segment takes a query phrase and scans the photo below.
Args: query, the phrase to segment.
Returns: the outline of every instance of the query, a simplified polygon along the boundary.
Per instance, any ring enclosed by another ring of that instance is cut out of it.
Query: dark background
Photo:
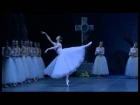
[[[88,58],[89,62],[94,62],[95,57],[94,52],[99,43],[99,41],[103,41],[104,43],[105,51],[105,55],[107,59],[109,67],[110,73],[115,75],[119,74],[124,74],[125,67],[128,57],[128,53],[131,46],[132,48],[133,42],[138,41],[138,14],[134,13],[105,13],[87,14],[82,13],[78,14],[5,14],[3,17],[3,27],[2,32],[3,40],[2,44],[4,44],[5,40],[9,40],[11,44],[11,40],[15,39],[20,40],[24,40],[28,39],[33,41],[40,42],[43,53],[46,48],[51,47],[51,45],[47,40],[45,36],[40,34],[40,31],[46,31],[54,41],[57,35],[61,35],[63,37],[63,41],[62,43],[64,48],[66,47],[79,46],[81,43],[81,33],[79,32],[75,32],[74,28],[76,24],[80,24],[81,22],[81,17],[85,16],[88,17],[88,23],[90,24],[94,24],[95,29],[94,31],[89,33],[90,37],[89,36],[89,41],[93,40],[93,44],[88,50]],[[54,51],[51,51],[46,54],[42,53],[42,56],[46,65],[46,66],[55,58],[56,54]]]

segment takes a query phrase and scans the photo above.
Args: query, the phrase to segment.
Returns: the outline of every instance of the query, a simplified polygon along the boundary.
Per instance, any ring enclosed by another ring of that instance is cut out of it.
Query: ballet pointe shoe
[[[89,47],[92,43],[92,41],[90,42],[86,45],[85,46],[85,47]]]
[[[69,80],[66,80],[66,84],[69,88]]]

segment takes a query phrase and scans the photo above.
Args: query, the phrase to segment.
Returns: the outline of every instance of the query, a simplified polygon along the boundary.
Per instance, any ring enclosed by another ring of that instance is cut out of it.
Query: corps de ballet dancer
[[[34,51],[35,57],[34,55],[35,59],[35,63],[38,67],[37,71],[38,73],[38,79],[40,79],[44,78],[44,73],[41,69],[41,65],[40,65],[38,57],[39,53],[38,46],[37,48],[37,44],[38,43],[34,42]]]
[[[30,78],[29,75],[29,69],[27,65],[26,54],[27,50],[26,52],[26,46],[25,48],[26,43],[21,40],[21,49],[20,47],[21,51],[20,52],[22,53],[20,53],[23,64],[24,68],[25,76],[26,81],[29,83],[30,83],[29,78]]]
[[[103,42],[100,42],[99,45],[99,47],[96,47],[95,54],[96,56],[95,61],[93,65],[92,72],[93,75],[97,75],[99,79],[100,78],[102,77],[100,76],[105,76],[109,74],[108,66],[107,61],[104,55],[105,53],[105,48],[103,46]]]
[[[17,70],[13,60],[11,57],[11,48],[9,47],[9,43],[7,40],[6,43],[5,47],[2,47],[2,54],[3,58],[2,67],[2,84],[6,86],[3,87],[10,87],[8,85],[16,87],[17,85]]]
[[[35,48],[33,47],[33,43],[34,42],[30,41],[30,54],[32,61],[33,64],[31,64],[35,66],[34,67],[33,72],[34,72],[36,76],[35,79],[38,80],[39,78],[39,67],[37,61]]]
[[[41,56],[42,52],[41,48],[40,47],[40,43],[37,43],[38,51],[38,60],[40,68],[42,75],[43,79],[44,78],[44,74],[45,66],[44,62]]]
[[[47,67],[44,71],[44,74],[46,74],[50,76],[52,78],[56,79],[61,78],[66,76],[66,85],[69,86],[69,75],[76,71],[76,69],[80,66],[84,59],[85,52],[85,48],[89,47],[92,43],[93,42],[90,42],[86,45],[81,46],[77,47],[73,47],[67,48],[62,49],[62,44],[59,42],[62,42],[62,38],[61,36],[57,36],[56,38],[56,42],[53,42],[50,38],[46,33],[46,32],[41,31],[41,34],[44,34],[51,43],[54,46],[52,47],[51,47],[45,50],[45,54],[46,53],[50,50],[55,50],[58,55]]]
[[[27,59],[29,71],[30,73],[29,72],[30,78],[30,80],[32,80],[36,82],[37,81],[36,78],[36,68],[33,62],[32,57],[32,48],[31,47],[33,46],[31,46],[29,41],[30,40],[26,41],[27,47],[26,45],[27,51],[27,58],[26,56]]]
[[[18,42],[16,39],[15,43],[14,54],[15,57],[13,59],[16,66],[18,73],[18,77],[17,75],[18,79],[18,81],[21,85],[22,84],[24,83],[26,79],[24,70],[26,69],[24,68],[23,63],[21,58],[20,51],[21,51],[19,45],[18,46]]]
[[[129,56],[126,66],[125,75],[133,78],[137,78],[138,76],[138,52],[137,43],[135,42],[132,48],[130,48],[129,54],[130,58]]]

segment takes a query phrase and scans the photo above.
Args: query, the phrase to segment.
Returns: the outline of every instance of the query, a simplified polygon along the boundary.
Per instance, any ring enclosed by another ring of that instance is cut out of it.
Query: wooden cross
[[[81,31],[81,40],[82,46],[84,44],[84,40],[86,40],[85,37],[88,31],[94,31],[94,25],[88,25],[88,18],[86,17],[81,17],[81,25],[75,25],[75,31]]]

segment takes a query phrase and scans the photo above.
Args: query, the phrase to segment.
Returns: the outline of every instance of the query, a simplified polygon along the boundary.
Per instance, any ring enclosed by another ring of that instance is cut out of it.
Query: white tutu
[[[25,56],[21,56],[23,57],[21,58],[23,63],[25,75],[26,79],[29,79],[30,78],[28,65],[27,60]]]
[[[99,75],[105,75],[109,74],[108,66],[106,58],[103,56],[97,56],[95,59],[94,66],[93,64],[92,74]]]
[[[125,75],[135,77],[139,76],[138,75],[138,57],[129,57],[129,58],[126,65]]]
[[[41,73],[41,69],[39,65],[40,65],[38,62],[38,57],[33,57],[32,59],[35,67],[36,69],[36,77],[39,78],[43,78]]]
[[[32,59],[30,58],[32,57],[27,56],[29,57],[26,57],[28,64],[29,71],[29,75],[30,79],[32,79],[36,78],[36,69]]]
[[[44,74],[46,74],[53,78],[57,79],[63,77],[67,75],[69,75],[76,71],[76,67],[77,68],[80,66],[84,59],[85,51],[85,46],[75,47],[73,47],[62,49],[62,44],[61,47],[57,49],[58,56],[52,61],[44,71]]]
[[[15,65],[12,59],[13,58],[4,58],[3,62],[2,63],[2,84],[13,83],[17,83],[17,70]]]
[[[41,72],[43,79],[44,77],[44,75],[45,65],[43,60],[42,57],[38,57],[38,60]]]
[[[25,73],[24,69],[25,71],[22,60],[20,57],[14,57],[13,59],[17,69],[18,75],[17,74],[18,82],[22,82],[25,81],[26,77],[25,78]]]

